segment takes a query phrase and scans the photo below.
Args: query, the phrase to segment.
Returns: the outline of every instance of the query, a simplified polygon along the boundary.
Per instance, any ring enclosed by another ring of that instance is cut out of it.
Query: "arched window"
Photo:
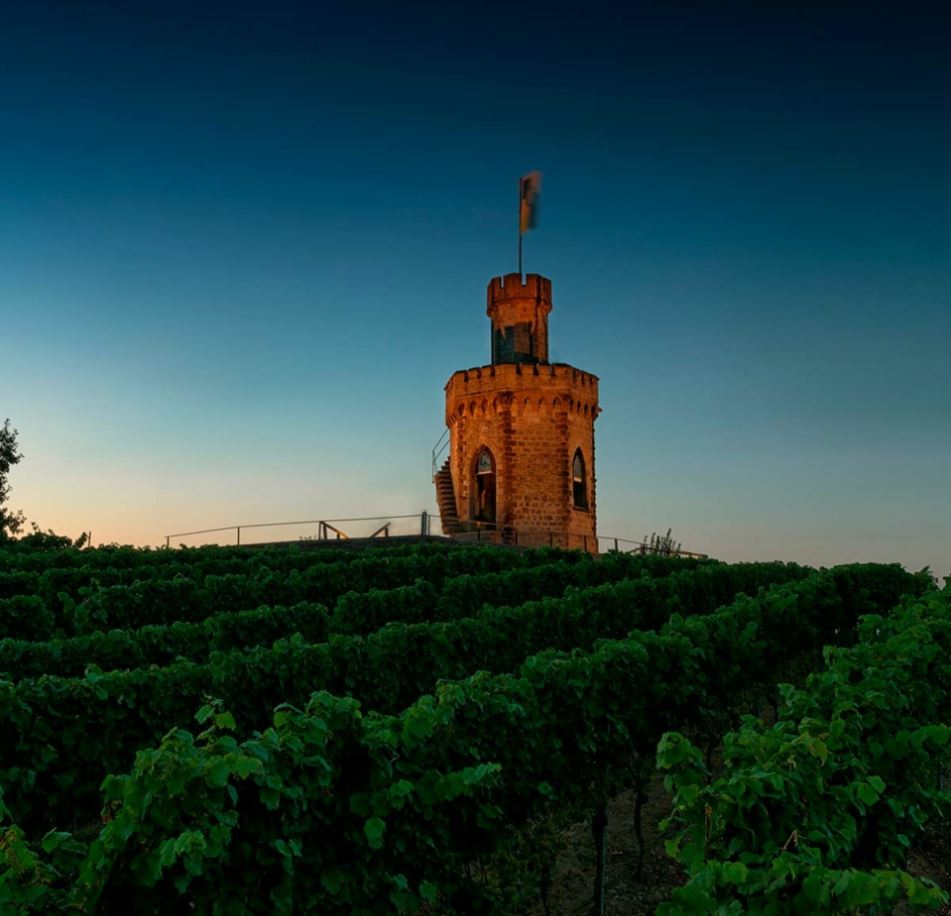
[[[575,453],[572,462],[572,484],[573,504],[575,508],[584,509],[588,509],[586,468],[582,453],[579,447]]]
[[[473,510],[473,518],[479,521],[494,522],[496,518],[496,471],[494,458],[491,452],[487,447],[483,447],[477,455],[474,467]]]

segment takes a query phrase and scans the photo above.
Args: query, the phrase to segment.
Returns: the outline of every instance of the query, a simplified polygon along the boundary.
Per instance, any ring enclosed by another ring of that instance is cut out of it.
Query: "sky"
[[[444,385],[453,371],[490,362],[484,288],[491,277],[516,270],[517,177],[534,168],[544,173],[539,226],[525,237],[525,269],[552,278],[551,356],[599,375],[602,413],[596,424],[598,533],[635,539],[670,528],[684,547],[728,559],[784,559],[816,564],[875,559],[951,573],[951,65],[945,44],[951,19],[899,4],[739,3],[520,4],[500,3],[7,3],[0,7],[0,419],[11,417],[25,458],[11,473],[12,505],[42,528],[105,543],[162,544],[169,533],[257,522],[435,512],[430,450],[444,428]]]

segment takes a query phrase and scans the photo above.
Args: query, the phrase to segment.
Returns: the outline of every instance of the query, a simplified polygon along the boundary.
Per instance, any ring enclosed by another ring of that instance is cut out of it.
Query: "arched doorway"
[[[483,447],[479,452],[476,458],[474,470],[474,505],[473,518],[478,521],[495,523],[496,517],[496,467],[494,457],[488,447]]]

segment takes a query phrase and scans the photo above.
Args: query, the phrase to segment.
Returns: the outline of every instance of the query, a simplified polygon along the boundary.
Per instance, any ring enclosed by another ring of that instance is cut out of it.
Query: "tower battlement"
[[[514,390],[525,387],[545,387],[584,390],[593,389],[595,402],[597,398],[598,376],[564,363],[550,363],[545,365],[495,364],[459,370],[451,376],[445,387],[446,392],[456,394],[470,390],[476,391],[509,389]]]
[[[505,275],[493,278],[489,283],[487,289],[487,308],[490,312],[492,307],[500,302],[515,299],[524,299],[541,300],[547,303],[550,309],[552,299],[551,280],[538,274],[527,274],[523,276],[518,273],[510,273]]]

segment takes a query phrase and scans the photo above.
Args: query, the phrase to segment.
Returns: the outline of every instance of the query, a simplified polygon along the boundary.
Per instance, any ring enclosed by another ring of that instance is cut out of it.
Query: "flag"
[[[523,233],[536,227],[537,223],[541,182],[541,172],[534,171],[520,178],[519,232]]]

